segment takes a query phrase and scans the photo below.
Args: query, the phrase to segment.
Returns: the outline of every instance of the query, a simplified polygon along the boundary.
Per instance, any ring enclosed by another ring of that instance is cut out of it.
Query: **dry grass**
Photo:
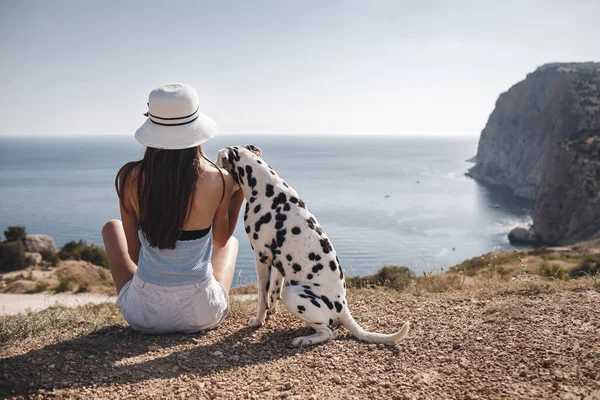
[[[68,332],[74,336],[84,335],[115,324],[126,325],[116,305],[108,304],[88,305],[76,308],[54,307],[39,312],[7,317],[0,321],[0,345],[29,339],[42,338],[46,341],[58,332]],[[533,296],[564,291],[582,291],[591,290],[600,292],[600,274],[585,277],[578,279],[546,281],[505,281],[501,279],[476,279],[468,285],[464,284],[464,278],[458,275],[425,274],[425,276],[414,278],[404,292],[414,296],[424,296],[453,291],[467,293],[474,297],[487,297],[495,295],[506,296],[510,295]],[[349,289],[349,296],[354,299],[369,298],[373,296],[382,296],[395,298],[403,292],[383,286],[375,286],[370,288],[365,287]],[[252,315],[256,307],[256,302],[232,299],[230,307],[231,317],[236,317]]]
[[[493,252],[467,260],[462,263],[450,268],[449,272],[470,277],[488,277],[501,278],[507,281],[520,274],[534,274],[546,279],[563,279],[578,278],[584,276],[594,276],[600,268],[600,255],[599,251],[600,243],[593,242],[570,247],[560,247],[552,248],[542,247],[519,252],[515,248],[511,251],[503,251]]]
[[[242,286],[238,286],[231,288],[230,293],[232,295],[238,295],[257,294],[258,292],[258,286],[255,284],[250,284]]]
[[[125,323],[116,305],[107,303],[99,305],[88,305],[76,308],[52,307],[36,313],[22,314],[12,317],[5,317],[0,323],[0,344],[5,344],[17,341],[40,338],[47,340],[59,332],[69,332],[75,337],[88,334],[109,325]]]

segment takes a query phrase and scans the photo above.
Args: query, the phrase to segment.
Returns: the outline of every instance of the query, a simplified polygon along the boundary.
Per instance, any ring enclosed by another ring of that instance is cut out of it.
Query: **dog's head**
[[[230,173],[235,182],[240,186],[247,185],[254,186],[248,181],[252,179],[252,168],[246,168],[251,164],[256,164],[258,160],[262,157],[262,150],[256,146],[248,144],[249,145],[228,147],[219,150],[217,157],[216,164]]]

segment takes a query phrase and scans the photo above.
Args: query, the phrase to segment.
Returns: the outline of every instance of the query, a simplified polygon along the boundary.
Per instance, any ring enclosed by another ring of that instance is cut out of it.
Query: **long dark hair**
[[[143,233],[151,246],[161,249],[174,249],[184,224],[190,212],[196,183],[202,171],[202,158],[206,159],[200,146],[192,148],[179,150],[166,150],[147,147],[142,160],[127,163],[120,169],[115,180],[115,187],[121,203],[127,213],[135,212],[127,207],[124,188],[131,188],[126,181],[131,178],[131,173],[138,165],[137,182],[137,202],[139,209],[138,220]]]

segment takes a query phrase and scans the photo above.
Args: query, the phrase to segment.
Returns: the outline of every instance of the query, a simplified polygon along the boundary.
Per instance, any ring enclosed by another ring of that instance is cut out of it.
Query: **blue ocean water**
[[[501,190],[484,187],[463,175],[470,165],[466,160],[476,154],[477,138],[456,138],[334,137],[220,136],[205,145],[206,154],[213,159],[220,148],[230,145],[252,143],[262,148],[264,157],[283,178],[299,192],[331,239],[347,275],[363,275],[372,273],[385,265],[406,265],[418,272],[444,268],[493,250],[510,248],[506,234],[515,226],[528,224],[532,205]],[[0,142],[0,231],[11,225],[25,225],[29,233],[52,235],[58,247],[71,240],[83,240],[102,245],[101,228],[108,219],[119,218],[118,202],[114,187],[114,177],[121,164],[142,157],[143,149],[132,137],[76,138],[25,138],[1,137]],[[256,281],[253,257],[242,223],[238,223],[235,235],[241,242],[235,285]]]

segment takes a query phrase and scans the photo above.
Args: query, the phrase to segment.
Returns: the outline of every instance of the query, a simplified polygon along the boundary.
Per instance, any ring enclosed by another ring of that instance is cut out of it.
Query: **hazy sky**
[[[0,134],[71,135],[114,134],[131,135],[143,121],[148,93],[161,83],[180,82],[192,84],[199,93],[201,111],[218,121],[219,133],[342,134],[480,134],[499,94],[545,62],[600,60],[600,0],[538,1],[323,1],[177,1],[175,5],[150,1],[50,1],[0,0]]]

